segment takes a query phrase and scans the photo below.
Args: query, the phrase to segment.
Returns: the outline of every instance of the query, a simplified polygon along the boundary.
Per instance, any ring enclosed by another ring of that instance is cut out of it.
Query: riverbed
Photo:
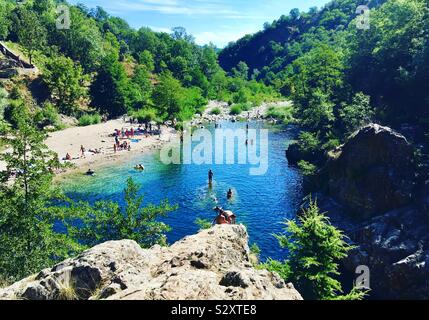
[[[127,180],[130,176],[141,186],[140,193],[145,196],[145,203],[159,204],[161,200],[168,198],[171,204],[176,204],[180,207],[162,220],[173,228],[167,235],[168,241],[172,243],[186,236],[198,232],[199,227],[194,223],[197,218],[212,220],[215,215],[213,208],[218,205],[237,214],[237,222],[247,226],[251,244],[255,243],[260,247],[262,260],[271,257],[277,259],[285,259],[285,253],[278,245],[272,234],[283,231],[285,220],[293,218],[298,209],[302,196],[302,176],[296,168],[289,167],[284,153],[293,136],[293,128],[288,128],[270,125],[262,121],[255,121],[248,124],[250,130],[260,132],[264,129],[268,130],[268,165],[265,175],[250,175],[252,164],[216,164],[165,164],[161,159],[159,150],[134,156],[126,161],[98,168],[95,176],[91,177],[80,174],[71,175],[62,181],[61,185],[67,195],[74,200],[81,200],[93,203],[99,200],[111,200],[123,204],[123,190]],[[246,130],[246,122],[224,122],[219,123],[218,129]],[[210,169],[214,171],[214,180],[212,186],[208,185],[207,174]],[[234,151],[237,160],[238,153],[244,150],[237,140]],[[215,128],[213,123],[204,127],[214,136]],[[134,166],[140,163],[144,165],[145,171],[135,171]],[[229,189],[233,190],[233,198],[229,201],[226,196]],[[194,148],[200,143],[192,141],[192,147]],[[257,145],[258,140],[251,142]],[[262,151],[257,147],[257,152]]]

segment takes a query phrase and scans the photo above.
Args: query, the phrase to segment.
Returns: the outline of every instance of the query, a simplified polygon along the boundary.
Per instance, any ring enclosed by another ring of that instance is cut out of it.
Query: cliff
[[[286,300],[302,300],[301,296],[294,288],[292,284],[286,284],[277,274],[262,270],[255,270],[250,263],[247,232],[244,226],[239,225],[231,226],[214,226],[216,227],[185,238],[169,247],[156,246],[150,249],[143,249],[133,241],[127,240],[106,242],[90,249],[75,258],[69,259],[51,268],[43,270],[38,274],[16,283],[0,291],[0,298],[5,299],[49,300],[66,299],[159,300],[177,300],[181,299],[194,300],[200,299],[209,300],[269,300],[273,299]]]
[[[330,153],[330,159],[318,178],[323,193],[313,195],[322,211],[328,212],[332,223],[345,232],[356,249],[351,252],[343,264],[352,274],[359,265],[367,265],[370,270],[370,284],[374,298],[397,299],[429,299],[428,281],[429,277],[429,226],[428,213],[426,205],[429,194],[417,181],[415,159],[412,146],[403,135],[387,127],[372,124],[363,128],[350,137],[344,145]]]

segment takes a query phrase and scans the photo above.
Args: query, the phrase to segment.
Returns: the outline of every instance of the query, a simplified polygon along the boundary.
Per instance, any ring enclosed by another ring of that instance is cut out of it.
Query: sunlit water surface
[[[262,259],[269,257],[280,259],[284,258],[284,251],[281,250],[272,234],[282,232],[284,220],[294,217],[302,197],[302,177],[296,169],[288,166],[285,151],[292,138],[292,129],[286,129],[270,126],[263,122],[252,122],[249,129],[269,129],[269,164],[267,174],[259,176],[249,175],[249,169],[255,165],[195,165],[165,165],[160,160],[159,151],[140,155],[129,161],[97,169],[97,176],[74,175],[62,182],[62,187],[68,196],[75,200],[83,200],[92,203],[99,200],[112,200],[123,205],[123,191],[127,178],[132,177],[141,187],[140,193],[144,195],[146,203],[158,204],[161,200],[168,198],[172,204],[179,204],[179,209],[161,220],[172,226],[172,231],[168,233],[168,242],[172,243],[188,235],[195,234],[199,229],[195,222],[196,218],[213,219],[215,215],[213,208],[217,205],[234,212],[238,217],[238,222],[247,226],[250,237],[250,243],[256,243],[262,250]],[[221,129],[245,129],[246,123],[236,123],[224,122]],[[211,168],[215,175],[212,189],[207,186],[207,173]],[[143,173],[135,171],[134,166],[138,163],[143,163],[146,169]],[[233,189],[235,195],[232,201],[225,199],[229,188]],[[213,126],[208,126],[211,133],[215,130]],[[236,142],[236,154],[239,148]]]

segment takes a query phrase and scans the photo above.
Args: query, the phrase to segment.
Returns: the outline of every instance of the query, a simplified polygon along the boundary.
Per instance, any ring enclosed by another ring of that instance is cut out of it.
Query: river
[[[215,215],[213,208],[217,205],[234,212],[238,218],[238,222],[247,226],[250,237],[250,244],[256,243],[260,247],[262,260],[271,257],[277,259],[285,259],[285,253],[279,246],[272,234],[281,232],[284,228],[283,221],[294,217],[302,197],[302,178],[298,170],[288,166],[285,151],[293,136],[293,128],[282,128],[278,126],[272,126],[264,122],[252,122],[248,125],[250,130],[268,129],[268,169],[264,175],[250,175],[249,169],[256,166],[249,164],[233,164],[201,165],[193,164],[165,165],[160,159],[159,151],[140,155],[129,161],[98,169],[94,177],[79,175],[70,176],[62,184],[62,188],[71,199],[88,201],[93,203],[98,200],[111,200],[123,204],[123,191],[127,178],[131,177],[141,186],[140,193],[145,196],[145,203],[157,204],[167,197],[171,204],[178,204],[180,208],[161,220],[172,227],[172,231],[167,234],[168,242],[172,243],[188,235],[195,234],[199,228],[195,223],[196,218],[213,219]],[[246,123],[222,122],[221,129],[246,129]],[[211,189],[207,184],[207,174],[210,168],[214,173],[214,182]],[[230,187],[235,192],[232,201],[226,200],[226,194]],[[133,167],[138,163],[144,164],[146,170],[138,173]],[[205,128],[213,133],[215,129],[213,124]],[[235,143],[235,153],[239,153],[238,143]]]

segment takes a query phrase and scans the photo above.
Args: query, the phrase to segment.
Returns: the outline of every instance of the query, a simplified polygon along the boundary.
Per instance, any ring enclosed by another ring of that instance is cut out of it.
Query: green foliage
[[[29,62],[32,63],[34,51],[42,49],[46,45],[47,39],[47,31],[41,22],[36,13],[35,13],[23,6],[19,6],[14,12],[14,23],[13,27],[16,31],[17,36],[19,41],[24,47],[28,55],[30,60]]]
[[[249,74],[249,68],[245,62],[241,61],[240,61],[237,66],[237,68],[233,68],[232,71],[233,76],[239,78],[246,80],[248,80]]]
[[[132,118],[137,119],[139,123],[144,123],[148,124],[149,123],[157,120],[158,119],[157,110],[153,108],[150,108],[146,109],[132,110],[129,114]]]
[[[220,108],[218,107],[216,107],[214,108],[209,112],[213,115],[220,115],[222,112]]]
[[[294,122],[294,117],[293,115],[294,111],[293,106],[289,105],[284,105],[286,106],[272,106],[267,110],[266,117],[269,118],[273,118],[278,120],[282,122],[283,123],[288,124]]]
[[[259,246],[255,243],[253,243],[250,247],[250,253],[254,255],[259,259],[260,253],[261,255],[261,250]]]
[[[12,4],[6,1],[1,0],[3,1],[0,1],[0,40],[2,40],[6,39],[9,33],[9,29],[12,23],[10,19],[10,13],[12,9]]]
[[[199,226],[200,230],[204,230],[209,229],[212,227],[212,223],[211,221],[207,219],[198,218],[195,220],[195,224]]]
[[[6,90],[4,88],[0,87],[0,120],[4,119],[4,112],[8,104],[8,94]]]
[[[319,151],[320,145],[320,141],[317,135],[313,133],[304,131],[300,133],[298,141],[300,152],[306,156],[307,158],[311,158],[315,156],[315,154]]]
[[[309,207],[303,211],[296,221],[292,220],[286,221],[287,228],[284,234],[276,236],[281,246],[287,248],[289,253],[287,264],[290,268],[290,272],[288,280],[293,282],[306,299],[319,299],[326,300],[335,299],[342,294],[342,290],[340,282],[334,278],[339,275],[338,268],[338,262],[346,257],[352,247],[345,242],[345,237],[343,233],[330,224],[329,219],[324,215],[320,213],[316,202],[310,200]],[[353,297],[361,300],[365,294],[362,292],[358,295],[354,290]]]
[[[67,211],[75,212],[80,222],[77,227],[76,220],[67,221],[67,229],[69,234],[83,244],[87,246],[93,246],[100,243],[111,240],[115,240],[130,239],[135,241],[145,248],[149,248],[156,244],[167,245],[165,233],[170,231],[170,227],[164,223],[157,220],[161,217],[165,217],[168,213],[177,209],[177,206],[171,206],[167,200],[162,201],[158,206],[150,204],[143,208],[144,197],[138,195],[139,187],[130,177],[127,182],[127,186],[124,191],[125,206],[123,207],[116,203],[104,201],[98,202],[92,206],[86,203],[72,204]]]
[[[271,259],[269,259],[264,263],[260,264],[257,269],[264,269],[272,272],[276,272],[279,276],[287,281],[291,278],[291,271],[290,267],[288,263],[286,263]]]
[[[46,69],[43,75],[44,82],[45,82],[50,90],[51,95],[58,106],[60,111],[65,114],[72,115],[79,109],[79,101],[83,101],[87,96],[88,92],[86,82],[90,79],[83,74],[83,70],[79,64],[75,64],[72,59],[62,56],[51,58],[46,64]]]
[[[75,115],[86,109],[89,104],[100,112],[111,117],[117,117],[134,110],[154,108],[159,118],[163,120],[176,118],[183,121],[190,120],[195,113],[201,113],[208,99],[258,104],[266,100],[271,100],[276,94],[273,89],[255,81],[247,81],[250,72],[245,63],[238,64],[236,78],[228,77],[218,64],[217,57],[217,49],[212,45],[198,46],[183,27],[174,28],[172,34],[158,33],[146,28],[134,30],[122,19],[111,16],[101,8],[90,10],[81,5],[69,5],[72,23],[70,29],[64,30],[56,28],[57,15],[54,1],[31,1],[19,6],[12,1],[0,0],[2,11],[0,15],[0,36],[9,40],[8,45],[25,50],[43,72],[43,78],[48,86],[54,103],[61,113]]]
[[[159,109],[161,114],[164,119],[170,118],[172,119],[181,111],[181,107],[180,103],[184,89],[178,80],[168,73],[163,73],[160,78],[160,83],[156,87],[153,94],[153,99],[154,103]]]
[[[94,81],[91,86],[90,91],[92,98],[93,96],[92,105],[95,107],[102,113],[107,113],[112,117],[120,116],[127,113],[132,107],[132,96],[130,96],[130,82],[127,76],[124,66],[111,55],[102,61],[101,66]]]
[[[200,89],[195,87],[189,88],[184,88],[178,80],[168,73],[163,73],[160,78],[160,83],[155,88],[152,99],[154,104],[158,109],[162,119],[169,119],[171,120],[175,118],[181,121],[189,120],[197,111],[202,109],[207,104],[207,100],[203,98]]]
[[[242,111],[241,105],[235,104],[237,105],[233,105],[230,110],[230,114],[233,115],[239,115],[241,114],[243,110]]]
[[[16,108],[13,115],[16,125],[16,129],[9,132],[7,142],[13,151],[9,153],[0,153],[0,160],[7,162],[7,168],[0,173],[0,200],[2,204],[0,211],[0,277],[8,281],[16,281],[64,259],[80,251],[82,247],[66,235],[55,232],[53,228],[54,224],[65,216],[52,208],[52,200],[57,198],[58,192],[53,186],[53,170],[60,167],[57,156],[47,149],[43,142],[46,137],[33,126],[31,116],[23,104],[20,108]]]
[[[85,114],[81,116],[78,121],[79,126],[87,126],[101,123],[102,117],[98,114],[91,114],[93,115],[87,114]]]
[[[46,102],[42,107],[34,116],[34,120],[40,128],[44,128],[47,126],[52,126],[56,128],[54,129],[60,129],[63,127],[57,108],[52,103]]]
[[[356,130],[360,127],[370,122],[374,116],[374,111],[370,105],[370,97],[361,93],[357,93],[353,98],[351,104],[346,104],[339,110],[340,118],[347,133],[351,133]]]
[[[145,67],[147,71],[152,72],[153,72],[155,68],[153,55],[147,50],[143,50],[145,51],[140,52],[138,56],[138,59],[139,63]]]
[[[313,164],[309,162],[302,160],[298,162],[298,166],[304,175],[305,176],[312,176],[316,173],[317,169],[317,167]]]

